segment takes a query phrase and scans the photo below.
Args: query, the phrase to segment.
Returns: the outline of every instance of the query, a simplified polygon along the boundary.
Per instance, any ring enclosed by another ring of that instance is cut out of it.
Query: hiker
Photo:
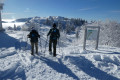
[[[28,37],[29,39],[30,37],[31,47],[31,55],[34,55],[34,45],[36,48],[36,53],[38,56],[38,38],[40,38],[40,36],[38,32],[33,28],[32,27],[32,31],[27,35]]]
[[[56,57],[56,50],[57,40],[59,40],[60,35],[59,31],[56,27],[56,24],[54,22],[53,26],[49,31],[47,35],[48,37],[50,34],[49,45],[49,53],[51,56],[52,52],[52,48],[51,48],[53,45],[53,56]]]

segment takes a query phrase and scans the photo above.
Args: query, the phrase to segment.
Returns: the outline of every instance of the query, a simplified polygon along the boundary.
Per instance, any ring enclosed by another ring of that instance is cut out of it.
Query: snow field
[[[3,79],[8,80],[6,79],[13,80],[119,80],[120,78],[120,49],[115,47],[102,46],[100,45],[98,50],[94,50],[93,47],[87,47],[87,50],[85,51],[82,50],[82,45],[78,43],[75,39],[74,34],[72,35],[67,35],[66,34],[67,38],[63,37],[66,35],[61,35],[62,38],[61,38],[59,42],[59,46],[57,46],[57,50],[58,58],[54,58],[48,55],[48,41],[47,39],[46,51],[45,49],[46,40],[47,38],[46,33],[49,31],[50,27],[45,26],[47,27],[45,27],[41,27],[39,32],[41,35],[41,47],[40,44],[40,39],[39,42],[39,56],[31,56],[30,53],[30,42],[28,38],[26,37],[29,32],[23,31],[7,31],[4,33],[2,33],[2,38],[0,38],[0,42],[5,42],[0,44],[0,79],[3,80]],[[45,50],[45,53],[42,52],[44,52]]]

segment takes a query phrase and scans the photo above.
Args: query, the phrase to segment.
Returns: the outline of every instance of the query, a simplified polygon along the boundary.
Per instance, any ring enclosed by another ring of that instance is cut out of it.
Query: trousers
[[[36,49],[36,54],[38,54],[38,42],[31,42],[31,53],[33,56],[34,52],[34,45]]]
[[[56,50],[57,40],[55,39],[56,40],[51,40],[50,38],[49,43],[49,51],[52,51],[52,45],[53,47],[53,56],[56,56]]]

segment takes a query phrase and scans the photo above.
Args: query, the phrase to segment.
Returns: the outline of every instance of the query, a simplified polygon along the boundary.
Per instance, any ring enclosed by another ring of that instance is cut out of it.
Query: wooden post
[[[0,3],[0,31],[3,31],[2,24],[1,12],[1,11],[3,8],[3,3]]]
[[[84,38],[83,50],[87,50],[85,49],[86,45],[86,38],[87,32],[87,28],[85,26]]]
[[[96,42],[96,46],[95,49],[98,49],[98,45],[99,39],[100,27],[98,25],[98,30]]]

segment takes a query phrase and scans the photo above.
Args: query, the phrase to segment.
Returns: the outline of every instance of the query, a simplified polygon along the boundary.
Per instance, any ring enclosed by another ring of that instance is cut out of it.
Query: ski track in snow
[[[49,56],[48,49],[48,42],[47,40],[46,50],[46,52],[45,50],[46,39],[47,39],[46,34],[49,28],[47,27],[42,27],[41,30],[41,42],[42,46],[41,47],[39,42],[39,56],[35,55],[36,56],[31,56],[30,53],[30,44],[29,40],[27,41],[26,35],[30,32],[20,31],[7,31],[4,33],[0,33],[2,35],[2,39],[0,39],[0,43],[1,41],[4,43],[0,44],[0,80],[8,80],[6,79],[13,80],[120,80],[120,49],[114,47],[110,47],[100,46],[98,50],[87,49],[86,51],[82,51],[82,46],[80,45],[76,45],[71,43],[74,42],[70,37],[74,38],[72,37],[74,36],[67,36],[66,42],[65,44],[64,40],[59,42],[59,44],[61,45],[57,46],[57,52],[58,54],[57,58],[53,58],[52,56]],[[45,53],[43,53],[44,51],[45,51]],[[42,48],[42,52],[41,51]]]

